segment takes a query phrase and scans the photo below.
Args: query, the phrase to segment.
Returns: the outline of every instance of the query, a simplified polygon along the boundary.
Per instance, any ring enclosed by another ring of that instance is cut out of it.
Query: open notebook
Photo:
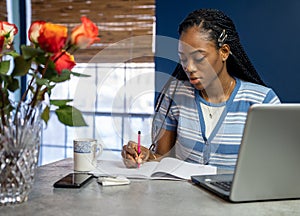
[[[183,179],[190,180],[192,175],[211,175],[216,174],[217,168],[213,166],[196,164],[185,162],[176,158],[166,157],[159,162],[155,161],[151,162],[147,162],[141,165],[140,168],[126,168],[122,161],[118,161],[100,160],[98,161],[96,169],[91,172],[95,177],[104,176],[116,176],[120,175],[124,176],[128,178],[151,179],[163,179],[178,180]]]
[[[267,104],[262,105],[254,105],[249,110],[245,127],[236,167],[234,175],[192,176],[192,181],[197,184],[230,201],[235,202],[288,199],[300,198],[300,186],[299,188],[300,176],[300,104],[279,104],[275,105]]]

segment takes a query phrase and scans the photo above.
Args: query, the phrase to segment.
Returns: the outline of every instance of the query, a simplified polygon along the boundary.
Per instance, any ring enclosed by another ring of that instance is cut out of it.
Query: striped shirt
[[[175,146],[175,153],[177,158],[190,162],[204,164],[208,164],[216,166],[220,168],[225,168],[234,169],[242,137],[248,110],[252,104],[273,103],[280,103],[280,100],[272,89],[256,84],[236,79],[236,85],[230,97],[226,102],[218,104],[213,104],[206,101],[199,95],[199,91],[192,86],[188,81],[178,81],[177,86],[175,81],[171,83],[170,88],[168,89],[154,120],[154,130],[161,127],[167,130],[176,131],[177,134]],[[208,137],[206,135],[206,128],[201,107],[201,103],[210,106],[225,106],[224,110]],[[171,96],[173,99],[168,114],[165,119],[166,113],[168,109]],[[176,92],[173,91],[176,86]]]

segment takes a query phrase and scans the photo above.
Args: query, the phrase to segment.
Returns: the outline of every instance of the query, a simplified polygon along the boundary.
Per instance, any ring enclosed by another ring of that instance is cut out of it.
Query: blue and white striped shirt
[[[230,97],[226,102],[218,104],[213,104],[206,101],[199,95],[199,91],[192,86],[188,81],[179,81],[173,97],[173,101],[166,119],[164,118],[166,114],[170,100],[170,96],[174,90],[176,83],[172,82],[161,105],[154,122],[155,128],[162,127],[167,130],[176,131],[177,134],[175,148],[176,146],[176,157],[189,162],[213,165],[222,168],[227,168],[234,169],[241,141],[248,110],[252,104],[271,103],[280,103],[280,100],[272,89],[256,84],[236,79],[236,85]],[[203,103],[209,106],[226,106],[211,134],[207,138],[205,132],[205,124],[200,103]]]

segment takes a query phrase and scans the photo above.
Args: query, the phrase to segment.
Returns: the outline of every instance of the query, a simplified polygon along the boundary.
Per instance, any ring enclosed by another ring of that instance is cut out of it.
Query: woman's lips
[[[193,85],[195,85],[199,83],[200,82],[200,78],[189,78],[190,83]]]

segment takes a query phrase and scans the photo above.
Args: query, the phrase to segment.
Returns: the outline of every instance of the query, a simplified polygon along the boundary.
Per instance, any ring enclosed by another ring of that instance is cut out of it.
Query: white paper
[[[190,179],[192,175],[213,175],[217,173],[217,168],[213,166],[207,165],[203,165],[185,162],[181,160],[173,158],[167,157],[158,162],[154,161],[141,164],[139,168],[128,168],[124,165],[123,161],[117,161],[101,160],[97,162],[97,168],[91,172],[95,176],[115,176],[122,175],[128,178],[154,179]]]
[[[98,183],[99,183],[103,186],[113,186],[126,185],[130,184],[130,180],[127,178],[123,176],[118,176],[116,177],[98,177]]]

